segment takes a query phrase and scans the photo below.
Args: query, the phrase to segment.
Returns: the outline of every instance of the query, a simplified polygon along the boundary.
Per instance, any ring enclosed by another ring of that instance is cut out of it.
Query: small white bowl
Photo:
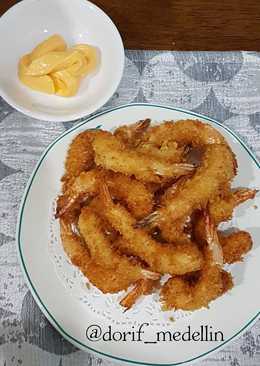
[[[23,0],[7,11],[0,19],[0,37],[2,41],[0,45],[0,88],[1,96],[12,106],[23,113],[38,119],[50,121],[69,121],[83,117],[95,111],[107,102],[117,88],[122,76],[124,64],[124,49],[121,37],[116,27],[109,17],[97,6],[85,0]],[[100,51],[101,58],[99,67],[96,73],[81,81],[81,86],[76,96],[66,98],[53,95],[49,95],[33,91],[21,84],[17,75],[17,65],[20,57],[29,52],[39,43],[51,35],[56,33],[61,34],[69,46],[78,43],[86,43],[96,46]]]

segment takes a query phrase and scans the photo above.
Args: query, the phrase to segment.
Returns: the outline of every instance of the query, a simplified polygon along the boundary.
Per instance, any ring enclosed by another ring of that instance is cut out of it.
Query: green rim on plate
[[[86,351],[91,351],[97,353],[98,355],[105,356],[118,361],[122,361],[139,365],[164,366],[177,366],[197,360],[215,351],[239,335],[250,325],[252,325],[257,319],[260,314],[260,311],[241,329],[231,337],[216,347],[198,356],[181,362],[168,364],[152,363],[146,363],[122,358],[101,352],[82,343],[70,335],[62,328],[49,311],[38,294],[29,275],[24,260],[21,239],[20,237],[24,210],[27,198],[35,177],[45,157],[55,144],[68,134],[98,117],[119,109],[129,108],[135,106],[141,106],[161,108],[185,113],[212,122],[228,131],[242,146],[250,156],[258,168],[260,168],[260,163],[251,151],[241,139],[230,129],[219,122],[209,117],[193,112],[181,108],[177,108],[155,104],[137,103],[132,103],[109,109],[94,115],[66,131],[49,145],[43,153],[30,178],[26,187],[22,200],[18,217],[16,238],[18,249],[18,255],[21,265],[23,271],[30,290],[35,300],[43,313],[50,322],[64,337],[66,339],[76,346]],[[99,128],[100,126],[95,127]]]

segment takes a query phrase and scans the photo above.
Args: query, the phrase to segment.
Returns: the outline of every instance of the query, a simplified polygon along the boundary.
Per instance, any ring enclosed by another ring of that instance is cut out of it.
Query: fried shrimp
[[[157,279],[158,275],[147,270],[139,268],[137,271],[126,272],[124,266],[119,265],[117,268],[106,268],[105,266],[99,265],[91,255],[89,248],[85,240],[79,234],[77,227],[78,215],[78,211],[75,210],[68,213],[61,218],[60,219],[60,228],[62,243],[65,252],[73,264],[78,267],[83,274],[87,277],[92,284],[100,289],[104,293],[114,293],[122,290],[126,290],[128,287],[141,279],[150,279],[152,278]],[[106,281],[103,281],[105,277]]]
[[[103,232],[112,245],[116,248],[115,242],[119,239],[119,234],[105,219],[104,215],[102,214],[103,212],[103,204],[98,195],[97,194],[90,202],[90,203],[85,206],[92,210],[102,221],[102,226]]]
[[[208,207],[209,214],[217,227],[221,222],[231,220],[233,212],[236,207],[250,199],[253,199],[258,191],[253,189],[239,188],[232,191],[230,189],[223,195],[219,195],[209,202]],[[203,217],[200,213],[196,213],[195,223],[193,227],[193,233],[197,241],[201,241],[205,240],[205,230]]]
[[[152,211],[153,207],[153,195],[146,187],[143,183],[133,178],[120,173],[115,173],[110,170],[106,176],[106,182],[108,186],[113,197],[123,202],[134,217],[138,219],[142,218]]]
[[[94,162],[94,154],[91,143],[90,136],[91,131],[84,131],[75,137],[70,146],[65,163],[65,174],[62,179],[64,188],[65,191],[68,186],[68,182],[72,179],[79,175],[82,171],[87,170],[91,168]]]
[[[73,232],[71,223],[66,221],[63,217],[60,221],[61,236],[63,247],[65,252],[68,256],[73,264],[78,267],[83,274],[87,277],[92,284],[100,289],[104,293],[114,293],[128,288],[132,284],[141,279],[158,279],[158,275],[154,273],[141,268],[136,265],[137,269],[129,272],[125,271],[124,262],[111,269],[97,263],[96,260],[91,257],[88,247],[82,238]]]
[[[72,231],[71,223],[67,222],[63,217],[60,221],[61,236],[63,247],[65,252],[68,256],[73,264],[78,267],[83,274],[86,275],[90,282],[95,286],[99,288],[102,292],[107,293],[111,293],[120,291],[124,289],[128,288],[131,283],[135,282],[138,278],[133,279],[119,276],[113,271],[104,268],[95,263],[91,258],[87,247],[83,240],[76,234]],[[107,278],[107,281],[104,281],[104,278]]]
[[[243,259],[244,255],[250,251],[252,247],[252,240],[251,236],[248,232],[244,231],[238,231],[232,233],[228,235],[223,235],[223,233],[219,232],[218,233],[219,240],[221,244],[223,250],[224,262],[229,264],[244,260]]]
[[[253,199],[258,191],[254,189],[240,188],[230,192],[225,196],[223,198],[219,197],[211,202],[209,204],[209,212],[211,216],[217,224],[224,221],[228,221],[232,217],[233,211],[238,205],[248,200],[249,199]]]
[[[105,135],[109,133],[102,130],[94,129],[92,130],[87,130],[81,133],[75,137],[70,146],[65,163],[65,173],[62,178],[63,186],[63,191],[66,191],[70,185],[74,180],[81,172],[90,170],[94,165],[94,151],[92,145],[93,138],[98,135]]]
[[[107,268],[110,268],[114,270],[119,267],[120,268],[124,268],[125,272],[129,273],[132,272],[137,276],[138,275],[142,278],[147,278],[155,280],[160,276],[156,273],[145,270],[139,265],[135,263],[125,256],[120,255],[112,246],[104,234],[102,230],[102,221],[91,209],[87,208],[83,208],[80,215],[79,220],[79,230],[86,242],[92,258],[95,258],[96,263]]]
[[[175,309],[190,310],[195,310],[204,307],[208,307],[209,303],[217,298],[233,286],[231,275],[221,269],[221,260],[217,254],[217,257],[214,248],[218,247],[220,243],[214,243],[218,239],[215,234],[214,230],[212,230],[212,223],[207,219],[205,228],[207,233],[206,235],[208,242],[208,247],[204,247],[204,253],[205,259],[203,267],[195,279],[183,276],[184,277],[174,277],[169,279],[162,288],[161,293],[161,301],[165,310]]]
[[[183,217],[174,221],[169,217],[165,220],[161,221],[158,225],[162,238],[168,242],[186,242],[189,237],[189,233],[185,231],[187,225],[190,221],[190,217]],[[171,199],[182,189],[183,185],[189,177],[186,176],[182,177],[167,189],[163,193],[160,198],[159,204],[162,206],[164,205]],[[154,224],[151,222],[151,226]],[[154,223],[156,226],[156,221]]]
[[[168,200],[165,206],[160,208],[142,221],[145,223],[149,223],[154,222],[159,223],[170,217],[173,221],[183,217],[188,216],[196,209],[206,207],[209,199],[215,196],[225,182],[229,181],[236,175],[236,165],[233,154],[227,145],[216,144],[206,146],[201,165],[196,171],[194,175],[184,183],[182,189],[175,194],[172,199]]]
[[[218,245],[221,245],[221,251],[222,261],[229,264],[244,260],[243,259],[243,256],[251,250],[252,246],[252,239],[249,233],[245,231],[237,231],[227,234],[217,230],[217,226],[212,224],[211,228],[212,232],[211,236],[215,238],[215,241],[218,241]],[[196,240],[203,244],[207,239],[205,229],[205,221],[202,215],[198,215],[196,220],[196,224],[194,228],[194,235]]]
[[[163,160],[170,163],[178,163],[182,161],[183,155],[185,151],[185,148],[178,148],[178,144],[173,141],[164,141],[159,144],[147,141],[146,136],[146,131],[149,131],[148,127],[150,126],[151,119],[145,119],[131,125],[125,125],[120,127],[115,130],[114,134],[123,144],[129,148],[135,148],[136,151],[143,154],[149,155],[156,159]]]
[[[153,127],[148,130],[146,134],[146,141],[156,144],[161,144],[166,141],[174,141],[181,145],[190,145],[193,147],[200,147],[205,145],[214,144],[225,144],[226,142],[224,138],[218,131],[208,124],[202,122],[197,120],[179,120],[181,121],[173,122],[169,121]]]
[[[77,266],[82,270],[90,261],[90,256],[86,246],[81,238],[76,234],[74,232],[72,228],[72,223],[67,221],[66,219],[60,219],[60,227],[62,243],[66,254],[67,254],[73,264]]]
[[[150,143],[146,143],[144,142],[137,146],[135,150],[139,153],[151,156],[152,158],[174,164],[175,163],[181,163],[183,160],[186,150],[185,148],[179,147],[178,146],[176,142],[163,142],[161,146],[157,147]]]
[[[202,264],[202,256],[196,245],[190,242],[184,243],[180,245],[175,245],[171,244],[171,246],[163,245],[153,240],[145,230],[139,228],[135,228],[136,221],[122,205],[113,203],[107,187],[104,183],[101,187],[101,199],[103,200],[104,208],[104,214],[108,222],[123,236],[124,240],[120,241],[121,245],[125,246],[127,252],[145,261],[153,271],[161,273],[182,274],[200,269]]]
[[[182,277],[171,277],[162,288],[160,295],[163,306],[163,310],[179,309],[186,310],[195,310],[203,307],[207,307],[210,302],[222,295],[225,291],[231,287],[230,282],[228,287],[224,285],[223,276],[226,276],[225,272],[216,266],[205,265],[205,266],[199,275],[199,279],[194,284]]]
[[[145,186],[142,182],[140,182],[135,179],[119,173],[115,173],[111,171],[105,171],[98,169],[93,169],[87,172],[83,172],[77,177],[72,185],[63,196],[62,201],[57,207],[57,217],[60,217],[67,211],[77,202],[84,200],[91,196],[95,196],[98,192],[99,185],[102,178],[104,178],[111,191],[112,194],[115,198],[124,202],[131,213],[137,218],[141,218],[150,213],[153,208],[153,195]]]
[[[176,162],[180,162],[183,155],[187,149],[187,147],[191,147],[196,148],[211,144],[225,144],[226,142],[223,136],[218,131],[208,124],[203,123],[197,120],[181,120],[176,122],[168,121],[156,126],[150,128],[143,134],[143,140],[138,149],[143,152],[147,151],[167,161]]]
[[[107,268],[115,268],[118,264],[120,260],[118,253],[115,252],[112,247],[111,244],[103,232],[102,224],[102,220],[92,211],[87,206],[81,210],[78,225],[80,233],[85,240],[87,244],[91,257],[96,259],[95,260],[98,264]],[[121,259],[128,264],[127,265],[126,269],[129,270],[128,262],[126,257]]]
[[[126,290],[121,298],[120,305],[126,310],[132,307],[138,300],[160,288],[160,297],[164,310],[173,309],[193,310],[208,306],[212,301],[233,287],[232,275],[222,269],[224,265],[242,261],[252,247],[252,237],[245,231],[237,231],[230,233],[218,231],[219,224],[232,218],[233,211],[239,204],[255,197],[257,190],[245,188],[232,189],[232,180],[238,171],[235,156],[224,137],[211,125],[195,120],[167,121],[157,125],[151,125],[151,119],[144,119],[130,125],[119,126],[113,133],[96,129],[82,132],[72,140],[65,163],[65,173],[62,179],[62,191],[57,200],[56,217],[60,222],[61,241],[65,251],[73,264],[87,277],[90,282],[104,293],[113,293]],[[165,284],[163,275],[170,277]]]
[[[139,153],[133,149],[126,148],[114,135],[100,136],[102,135],[94,137],[93,146],[95,153],[95,162],[97,165],[115,172],[119,172],[131,176],[135,176],[135,178],[145,182],[161,183],[163,180],[176,178],[190,173],[194,170],[194,166],[192,164],[182,163],[171,164],[144,154]]]
[[[97,169],[93,169],[86,172],[82,172],[78,177],[76,177],[73,183],[65,192],[63,195],[59,196],[58,201],[56,212],[56,218],[62,217],[65,213],[70,211],[70,209],[74,207],[75,204],[79,203],[82,199],[86,199],[90,197],[95,195],[98,190],[98,184],[99,172]]]

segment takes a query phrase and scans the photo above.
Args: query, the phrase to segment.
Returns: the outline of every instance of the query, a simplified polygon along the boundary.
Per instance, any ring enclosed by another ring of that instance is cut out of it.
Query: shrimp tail
[[[131,308],[142,295],[148,295],[154,288],[158,286],[159,282],[158,280],[143,279],[136,282],[135,286],[128,293],[120,302],[120,305],[125,308],[124,312],[125,312]]]
[[[259,191],[259,190],[254,189],[250,189],[244,188],[246,189],[241,189],[237,190],[234,194],[234,198],[237,204],[237,205],[244,202],[249,199],[253,199],[255,196]]]
[[[57,209],[55,215],[55,219],[61,218],[71,207],[76,201],[76,200],[78,197],[78,195],[74,195],[67,199],[66,200],[65,204],[60,207],[57,206]]]
[[[129,310],[135,303],[137,300],[142,294],[142,291],[139,280],[132,289],[131,291],[126,294],[127,295],[123,297],[120,302],[120,305],[125,308],[124,311],[125,312]]]
[[[157,221],[159,217],[159,212],[157,211],[155,211],[153,212],[144,218],[140,220],[135,224],[134,228],[140,228],[148,226],[153,224]]]
[[[171,166],[172,174],[175,175],[179,176],[190,175],[195,169],[196,168],[195,165],[186,163],[176,163]],[[165,176],[165,167],[162,166],[162,167],[159,166],[154,169],[155,173],[159,176]]]
[[[207,209],[204,213],[205,227],[206,239],[207,243],[212,255],[212,260],[214,265],[218,265],[222,266],[224,263],[223,252],[222,247],[219,240],[216,226],[214,221],[210,216],[208,212],[208,210]]]
[[[135,131],[139,132],[143,132],[144,131],[149,127],[151,123],[151,119],[147,118],[148,119],[138,121],[136,124],[135,129]]]
[[[142,271],[141,271],[145,279],[154,280],[158,280],[161,276],[161,274],[154,272],[148,270],[142,269]]]

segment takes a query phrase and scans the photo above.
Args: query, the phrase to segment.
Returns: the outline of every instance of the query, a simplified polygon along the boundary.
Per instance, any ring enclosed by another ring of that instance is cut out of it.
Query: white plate
[[[252,202],[246,203],[237,209],[232,224],[242,229],[249,230],[253,237],[254,247],[243,263],[237,264],[231,267],[235,282],[235,286],[231,291],[212,303],[209,309],[202,309],[191,314],[186,312],[161,312],[158,300],[158,294],[148,296],[125,314],[118,304],[119,295],[104,295],[92,286],[87,287],[83,277],[67,260],[60,243],[58,225],[53,218],[53,202],[60,189],[60,179],[63,173],[63,163],[70,142],[81,130],[99,127],[109,130],[123,123],[129,123],[149,117],[154,121],[189,118],[194,119],[198,118],[212,125],[226,137],[237,157],[239,168],[239,173],[234,182],[234,186],[260,187],[260,166],[255,157],[238,137],[230,130],[214,120],[184,110],[161,106],[142,104],[133,104],[119,107],[99,114],[66,132],[52,143],[43,154],[30,179],[22,202],[18,224],[17,237],[18,252],[25,275],[34,298],[45,315],[58,331],[67,339],[81,349],[95,352],[99,355],[126,362],[140,364],[169,365],[193,362],[218,349],[238,335],[258,317],[260,305],[260,266],[259,227],[260,217],[259,210],[254,205],[260,206],[259,196]],[[156,340],[156,333],[162,330],[186,332],[189,324],[194,331],[204,325],[213,326],[209,330],[223,332],[224,341],[185,341],[159,342],[155,344],[143,343]],[[139,323],[149,323],[149,326],[144,326],[143,342],[127,341],[89,341],[86,336],[86,329],[93,324],[100,326],[105,332],[111,325],[114,331],[136,331]],[[175,318],[174,322],[170,321],[170,316]]]
[[[95,111],[107,102],[117,88],[122,76],[124,64],[124,48],[119,32],[109,17],[97,6],[86,0],[23,0],[7,11],[0,19],[0,37],[2,41],[0,45],[0,91],[3,98],[15,108],[27,115],[43,120],[52,121],[69,121],[85,116]],[[40,42],[55,33],[62,35],[69,46],[78,43],[88,43],[95,46],[99,49],[101,56],[100,66],[96,73],[82,80],[78,94],[73,97],[66,98],[32,91],[20,83],[17,74],[17,65],[20,57],[29,52]]]

